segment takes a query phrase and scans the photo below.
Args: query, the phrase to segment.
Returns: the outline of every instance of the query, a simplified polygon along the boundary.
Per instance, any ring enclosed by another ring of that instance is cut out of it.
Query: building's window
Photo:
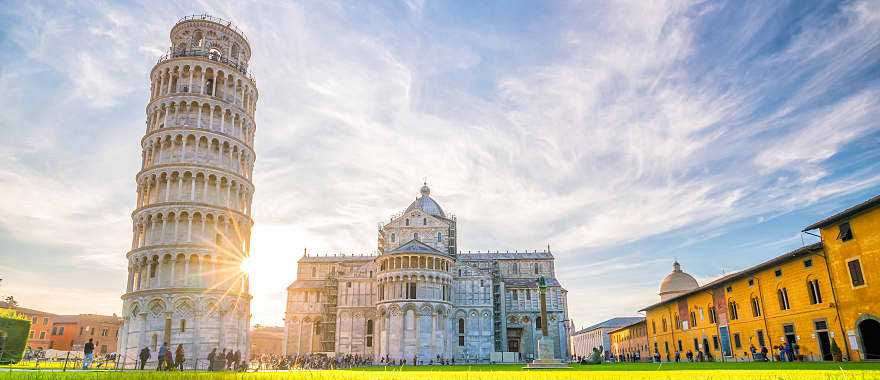
[[[761,330],[757,330],[756,333],[758,341],[759,347],[765,347],[766,344],[765,343],[764,332]]]
[[[410,224],[410,223],[409,219],[405,219],[405,226],[409,226]]]
[[[84,327],[80,327],[79,334],[79,336],[82,336],[84,332]]]
[[[838,227],[839,230],[838,239],[845,242],[850,240],[853,239],[853,232],[852,230],[849,222],[841,223]]]
[[[526,292],[526,300],[529,301],[531,300],[531,289],[527,289]]]
[[[699,344],[699,342],[697,338],[693,338],[693,343],[694,351],[696,352],[700,351]]]
[[[682,342],[680,339],[677,342],[678,350],[679,352],[683,351],[683,347]]]
[[[665,351],[667,355],[667,360],[670,353],[669,346],[669,342],[667,341],[664,342]]]
[[[437,234],[437,242],[441,242],[442,240],[442,234],[443,233],[439,232]]]
[[[40,340],[45,339],[46,333],[45,331],[41,331],[39,337]]]
[[[752,297],[751,302],[753,317],[757,317],[761,315],[760,302],[759,298],[757,297]]]
[[[534,274],[537,275],[539,274],[539,265],[538,263],[534,263]]]
[[[50,318],[44,318],[43,320],[43,324],[46,325],[48,325],[49,319]]]
[[[157,259],[153,258],[155,259],[150,263],[150,278],[155,278],[157,273],[157,267],[158,263]]]
[[[542,319],[539,315],[535,320],[535,328],[537,329],[541,329],[542,327]]]
[[[733,337],[734,339],[734,344],[735,348],[742,348],[742,344],[740,335],[739,333],[735,333]]]
[[[854,259],[846,263],[848,267],[852,285],[853,287],[857,287],[865,285],[865,281],[862,269],[860,263],[860,259]]]
[[[32,318],[32,325],[37,323],[37,318],[38,317],[34,316]]]
[[[675,327],[676,329],[680,329],[682,328],[679,316],[676,314],[674,317],[675,323]]]
[[[782,270],[780,269],[776,269],[774,272],[775,276],[777,277],[781,277],[782,275]]]
[[[384,300],[384,284],[379,284],[378,287],[378,300],[380,301]]]
[[[311,277],[317,277],[317,267],[314,267],[314,265],[311,269]]]
[[[803,261],[803,264],[806,269],[807,268],[812,267],[813,264],[811,259],[807,259]]]
[[[423,218],[423,226],[426,226],[427,224],[427,218]]]
[[[105,336],[104,337],[108,336],[108,331],[105,327],[105,329],[102,329],[101,336]]]
[[[416,288],[417,290],[416,285],[418,285],[414,282],[409,282],[411,283],[407,283],[407,299],[417,299]]]
[[[818,279],[813,279],[808,282],[808,290],[811,304],[822,304],[821,292]]]
[[[712,336],[713,345],[713,349],[717,351],[718,350],[720,345],[718,336]]]
[[[714,324],[717,323],[717,319],[716,310],[714,306],[709,308],[709,313],[710,323]]]
[[[464,338],[465,330],[465,322],[463,318],[459,318],[458,321],[458,345],[463,348],[465,341],[465,336]]]
[[[754,285],[754,279],[749,279],[748,282],[748,286],[751,287]]]
[[[29,333],[29,339],[34,339],[35,333],[33,330],[30,330]]]
[[[728,286],[726,289],[727,292],[730,293],[732,292],[732,286]]]
[[[347,288],[351,288],[351,283],[349,280],[347,283],[346,281],[346,286]]]
[[[697,323],[696,314],[694,311],[691,311],[690,314],[690,320],[691,326],[689,327],[697,327]]]
[[[181,333],[186,331],[186,320],[184,319],[180,319],[179,328]]]
[[[782,288],[777,290],[777,293],[779,302],[780,310],[789,310],[790,306],[786,288]]]
[[[414,232],[413,235],[413,239],[415,240],[419,240],[419,236],[418,232]]]
[[[396,235],[397,234],[393,233],[391,235],[391,242],[396,242]]]
[[[729,304],[730,319],[732,320],[736,320],[738,319],[738,315],[737,304],[735,301],[730,301]]]
[[[53,327],[51,333],[52,336],[56,336],[57,334],[57,328],[55,327]]]
[[[100,353],[102,354],[106,354],[108,350],[107,345],[101,345]]]
[[[652,326],[652,330],[653,334],[656,334],[657,332],[656,325],[656,321],[652,320],[651,322]],[[655,350],[656,352],[656,347]],[[655,343],[656,345],[656,342]]]
[[[374,328],[372,320],[367,320],[366,325],[366,336],[365,343],[366,347],[372,347],[373,336],[373,332]]]
[[[663,332],[667,332],[667,321],[664,317],[662,320],[662,330]]]

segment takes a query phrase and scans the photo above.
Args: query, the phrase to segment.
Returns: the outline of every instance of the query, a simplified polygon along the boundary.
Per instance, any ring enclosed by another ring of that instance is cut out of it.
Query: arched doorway
[[[880,321],[869,318],[861,321],[858,325],[858,329],[862,344],[862,354],[864,360],[880,360]]]

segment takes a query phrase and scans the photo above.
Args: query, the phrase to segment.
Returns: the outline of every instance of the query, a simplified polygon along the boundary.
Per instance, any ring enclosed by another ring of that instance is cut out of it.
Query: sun
[[[240,266],[240,270],[244,273],[249,275],[253,274],[253,272],[255,269],[255,264],[254,260],[250,257],[246,257],[241,261]]]

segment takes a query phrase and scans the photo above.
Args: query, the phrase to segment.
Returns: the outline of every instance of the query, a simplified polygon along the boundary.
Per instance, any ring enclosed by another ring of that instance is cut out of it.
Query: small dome
[[[425,183],[420,190],[421,196],[415,199],[411,205],[406,209],[405,214],[413,210],[420,210],[431,215],[446,218],[445,214],[437,202],[430,197],[430,189]]]
[[[699,286],[698,282],[690,275],[682,271],[679,263],[676,260],[673,264],[673,271],[662,280],[659,293],[662,302],[676,296],[698,288]]]

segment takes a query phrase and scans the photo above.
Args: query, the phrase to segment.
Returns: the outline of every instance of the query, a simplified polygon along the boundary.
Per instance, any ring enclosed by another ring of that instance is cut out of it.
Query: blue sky
[[[180,16],[205,12],[234,21],[247,35],[254,51],[251,66],[261,93],[257,113],[253,254],[254,323],[281,324],[286,286],[295,276],[295,262],[305,247],[318,252],[370,252],[376,246],[376,224],[409,205],[425,176],[437,201],[459,218],[459,245],[463,250],[554,249],[558,276],[569,291],[570,310],[578,327],[615,316],[631,315],[657,299],[657,286],[675,258],[701,282],[757,263],[815,240],[798,232],[809,223],[880,192],[880,3],[875,1],[823,2],[797,1],[735,2],[639,1],[370,2],[296,1],[176,2],[11,2],[0,8],[0,139],[0,294],[13,294],[25,306],[63,313],[119,313],[128,247],[148,89],[148,71],[169,44],[168,31]]]

